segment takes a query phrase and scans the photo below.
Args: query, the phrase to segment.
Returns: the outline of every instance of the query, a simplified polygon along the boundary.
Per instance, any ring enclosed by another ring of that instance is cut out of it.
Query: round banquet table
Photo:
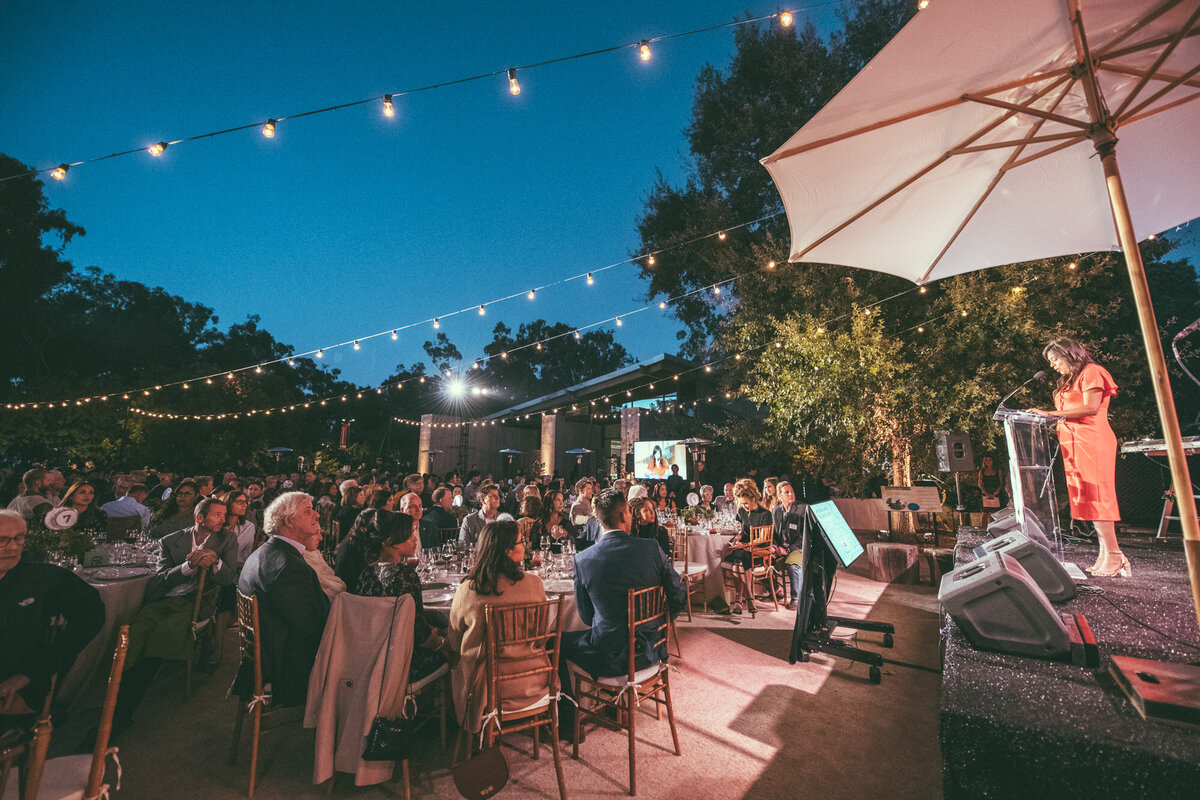
[[[80,575],[97,589],[105,606],[105,622],[102,629],[79,655],[67,675],[58,683],[55,693],[55,705],[64,706],[68,711],[76,712],[98,707],[102,704],[111,666],[119,628],[131,622],[141,608],[149,573],[123,580],[103,581],[90,577],[85,569]]]
[[[724,547],[739,531],[733,530],[726,530],[714,532],[701,532],[693,530],[688,533],[688,563],[696,563],[707,567],[704,583],[706,597],[710,600],[723,596],[723,587],[721,571],[722,554]]]

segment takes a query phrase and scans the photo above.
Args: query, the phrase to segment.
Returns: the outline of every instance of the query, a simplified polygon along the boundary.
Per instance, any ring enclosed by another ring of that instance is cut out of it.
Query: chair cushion
[[[674,570],[683,577],[691,577],[701,575],[707,573],[707,566],[699,563],[693,562],[688,563],[685,570],[683,562],[677,561],[672,564]]]
[[[92,761],[92,755],[84,754],[46,760],[36,800],[82,800]],[[8,780],[3,796],[3,800],[18,800],[16,775],[12,774]]]
[[[594,678],[583,668],[572,662],[568,661],[568,667],[570,672],[584,677],[588,680],[603,686],[621,688],[627,680],[627,675]],[[662,670],[666,668],[665,662],[660,662],[638,671],[634,675],[634,683],[639,685],[645,681],[655,676]]]
[[[407,684],[406,694],[416,694],[441,677],[449,673],[450,669],[448,664],[442,664],[433,672],[416,682]]]
[[[502,711],[502,716],[520,714],[542,708],[548,707],[550,703],[550,695],[547,693],[531,704],[521,708]]]

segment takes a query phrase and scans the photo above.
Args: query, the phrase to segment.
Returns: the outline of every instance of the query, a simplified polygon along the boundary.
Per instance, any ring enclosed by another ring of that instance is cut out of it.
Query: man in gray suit
[[[114,733],[119,733],[131,724],[134,711],[152,682],[163,660],[182,660],[193,658],[193,640],[190,626],[195,594],[201,571],[208,570],[206,581],[214,580],[222,586],[232,586],[237,580],[237,539],[233,533],[223,530],[227,510],[225,505],[214,499],[206,498],[195,506],[194,525],[166,536],[161,541],[162,559],[156,572],[147,583],[144,599],[145,603],[132,622],[126,664],[114,717]]]

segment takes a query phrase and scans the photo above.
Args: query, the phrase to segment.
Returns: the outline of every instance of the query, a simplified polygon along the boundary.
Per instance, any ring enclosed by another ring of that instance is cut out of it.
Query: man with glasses
[[[27,526],[19,512],[0,510],[0,733],[29,725],[43,706],[53,675],[65,676],[78,655],[102,628],[105,620],[105,608],[96,590],[70,571],[53,565],[22,562]]]

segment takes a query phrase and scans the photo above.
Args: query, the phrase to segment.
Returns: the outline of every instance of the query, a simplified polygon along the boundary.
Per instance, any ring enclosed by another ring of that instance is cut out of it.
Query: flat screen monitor
[[[847,567],[863,554],[864,549],[832,500],[810,505],[809,508],[823,533],[826,541],[835,554],[843,568]]]
[[[664,440],[662,441],[640,441],[634,443],[634,476],[639,480],[663,480],[672,474],[671,465],[678,465],[680,477],[687,479],[686,446],[680,444],[675,440]]]

